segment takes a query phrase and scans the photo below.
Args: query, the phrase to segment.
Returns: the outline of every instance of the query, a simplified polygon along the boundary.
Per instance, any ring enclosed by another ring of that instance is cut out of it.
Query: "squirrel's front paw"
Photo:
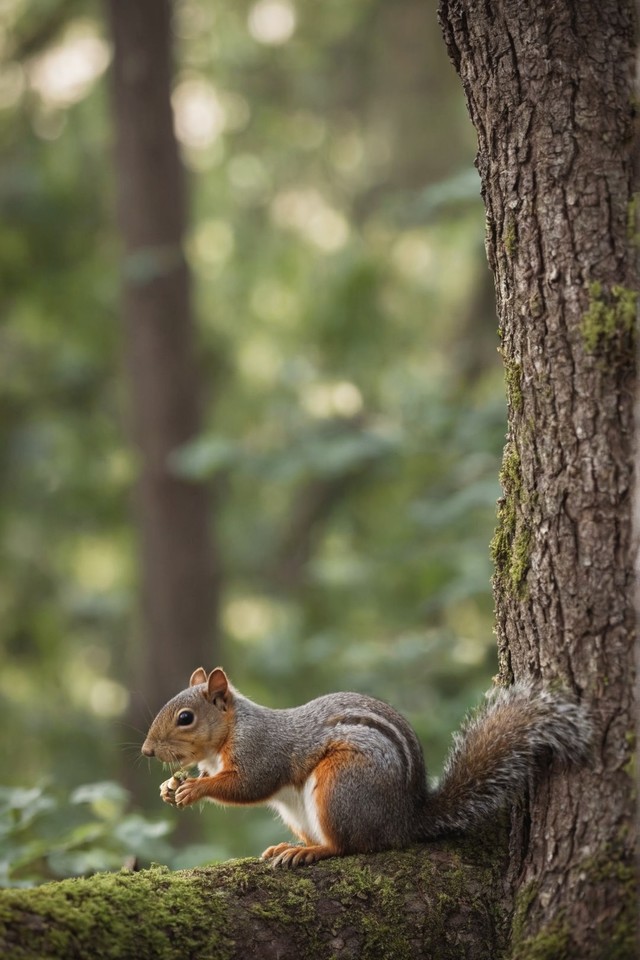
[[[160,786],[160,795],[162,800],[166,803],[171,805],[175,805],[175,793],[176,789],[179,785],[179,780],[178,782],[174,776],[165,781]]]
[[[176,805],[175,794],[180,785],[184,783],[189,777],[187,770],[177,770],[171,777],[160,785],[160,794],[163,801],[171,805]]]
[[[176,806],[181,807],[187,806],[199,801],[203,796],[202,784],[199,779],[190,778],[179,785],[174,794],[174,802]]]

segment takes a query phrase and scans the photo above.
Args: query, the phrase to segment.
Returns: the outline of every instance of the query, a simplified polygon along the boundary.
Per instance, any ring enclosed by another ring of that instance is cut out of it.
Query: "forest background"
[[[415,725],[435,774],[462,715],[482,694],[495,670],[490,551],[506,415],[491,276],[486,265],[480,181],[473,167],[475,136],[429,0],[298,0],[177,0],[172,27],[175,67],[172,98],[176,134],[189,178],[189,218],[184,247],[193,287],[203,419],[199,433],[171,453],[166,470],[212,491],[210,518],[215,560],[210,587],[217,600],[208,669],[221,662],[242,692],[270,706],[288,706],[335,689],[358,689],[395,703]],[[181,866],[257,852],[281,836],[268,811],[164,811],[156,794],[162,768],[136,763],[145,725],[131,710],[140,689],[145,614],[139,600],[144,560],[137,535],[134,491],[141,458],[132,428],[131,372],[124,361],[121,280],[163,269],[161,261],[124,256],[116,212],[114,121],[108,79],[114,49],[103,6],[76,0],[4,0],[0,5],[1,283],[0,373],[0,651],[2,789],[0,793],[1,881],[16,883],[119,866],[131,855]],[[187,684],[187,675],[168,678],[175,693]],[[146,702],[148,720],[163,702]]]

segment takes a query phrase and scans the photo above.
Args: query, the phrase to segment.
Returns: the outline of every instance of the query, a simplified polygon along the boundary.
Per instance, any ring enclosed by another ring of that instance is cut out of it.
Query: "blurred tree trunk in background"
[[[191,671],[200,664],[211,667],[216,657],[215,629],[218,593],[211,538],[210,496],[205,486],[186,481],[172,474],[169,462],[172,451],[198,434],[200,427],[199,383],[195,355],[195,335],[190,293],[190,278],[183,251],[186,210],[184,175],[174,132],[171,104],[171,6],[168,0],[108,0],[107,4],[114,44],[113,84],[119,217],[125,252],[122,305],[132,427],[139,458],[136,511],[141,549],[142,646],[137,687],[133,695],[133,714],[138,727],[144,727],[151,712],[186,685]]]
[[[503,679],[536,676],[565,683],[591,703],[596,727],[593,769],[545,782],[511,835],[511,874],[517,889],[513,956],[582,957],[635,956],[634,835],[635,809],[629,759],[633,743],[634,647],[632,504],[634,448],[633,423],[637,289],[637,184],[634,114],[635,11],[631,0],[550,0],[530,5],[514,0],[488,5],[462,0],[443,0],[439,11],[450,54],[461,77],[478,137],[478,161],[487,213],[487,251],[495,279],[509,403],[509,431],[502,469],[503,496],[494,544],[496,613]]]

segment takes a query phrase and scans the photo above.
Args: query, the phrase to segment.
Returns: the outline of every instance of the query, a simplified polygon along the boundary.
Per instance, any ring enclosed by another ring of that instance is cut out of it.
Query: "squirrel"
[[[546,759],[575,764],[588,756],[592,728],[585,710],[563,694],[521,681],[489,692],[486,706],[466,720],[455,738],[440,781],[434,788],[428,784],[421,745],[410,723],[388,703],[357,693],[332,693],[290,709],[271,709],[252,702],[233,687],[220,667],[208,673],[201,666],[191,675],[189,687],[170,700],[158,713],[142,746],[142,755],[184,767],[199,766],[198,778],[180,772],[160,785],[161,800],[181,808],[205,799],[224,805],[267,805],[274,808],[303,845],[285,842],[270,846],[261,856],[275,867],[295,867],[335,856],[399,848],[477,826],[518,796]]]

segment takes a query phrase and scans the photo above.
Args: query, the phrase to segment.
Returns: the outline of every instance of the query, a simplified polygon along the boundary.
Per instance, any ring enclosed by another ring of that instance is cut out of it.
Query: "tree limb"
[[[98,874],[88,879],[63,881],[28,890],[4,890],[0,897],[0,951],[10,960],[110,958],[190,958],[283,960],[318,957],[402,960],[429,957],[492,960],[502,952],[503,910],[501,876],[505,862],[502,835],[490,830],[481,840],[413,846],[410,850],[332,860],[298,871],[276,871],[256,860],[233,861],[216,866],[175,873],[161,866],[135,873]]]

